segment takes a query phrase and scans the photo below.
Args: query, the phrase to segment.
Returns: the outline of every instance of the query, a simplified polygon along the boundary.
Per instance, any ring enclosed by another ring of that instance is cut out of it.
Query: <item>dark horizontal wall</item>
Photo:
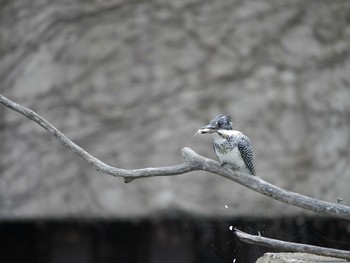
[[[265,236],[290,241],[350,250],[350,242],[348,238],[350,230],[347,221],[315,218],[294,217],[292,218],[264,219],[209,220],[191,219],[130,223],[124,222],[51,222],[1,223],[0,228],[0,258],[2,262],[21,263],[19,262],[36,263],[109,263],[115,262],[128,263],[157,263],[168,262],[197,263],[201,262],[212,263],[233,262],[234,258],[237,262],[252,263],[265,252],[271,251],[264,248],[244,244],[237,239],[230,230],[230,226],[254,234],[260,233]]]

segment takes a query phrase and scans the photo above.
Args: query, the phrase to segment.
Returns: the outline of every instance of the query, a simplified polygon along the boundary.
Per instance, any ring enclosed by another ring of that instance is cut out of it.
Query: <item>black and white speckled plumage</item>
[[[250,141],[248,137],[242,133],[238,131],[232,130],[224,131],[226,130],[218,130],[218,133],[213,134],[214,140],[213,146],[216,154],[221,162],[231,164],[237,167],[242,171],[250,174],[255,175],[255,171],[253,161],[254,160],[253,149]]]
[[[243,136],[238,139],[238,148],[245,163],[248,168],[252,174],[253,175],[255,175],[255,171],[253,162],[254,158],[253,149],[250,141],[248,137],[243,134],[241,135]]]
[[[224,164],[230,164],[238,168],[241,172],[250,174],[255,175],[255,171],[253,162],[254,158],[253,149],[250,141],[248,137],[239,131],[233,130],[233,125],[231,121],[231,116],[220,115],[213,119],[210,124],[202,128],[204,132],[212,133],[214,139],[213,146],[214,150],[220,161]]]

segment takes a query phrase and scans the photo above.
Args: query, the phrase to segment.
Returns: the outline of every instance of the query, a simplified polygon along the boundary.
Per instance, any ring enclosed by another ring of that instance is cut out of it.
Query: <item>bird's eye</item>
[[[218,122],[218,127],[221,127],[222,126],[222,122]]]

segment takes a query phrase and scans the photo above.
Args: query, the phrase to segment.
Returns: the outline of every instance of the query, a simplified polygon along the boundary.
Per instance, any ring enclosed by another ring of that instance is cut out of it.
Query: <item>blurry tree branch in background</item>
[[[333,257],[346,259],[350,260],[350,251],[335,249],[321,247],[303,244],[298,243],[288,242],[278,240],[255,235],[251,235],[237,229],[235,229],[235,233],[240,240],[246,243],[257,245],[285,251],[298,252],[308,253],[317,255]]]
[[[69,139],[61,132],[46,120],[31,110],[8,99],[0,94],[0,103],[34,121],[45,129],[61,143],[89,163],[95,167],[98,171],[118,177],[123,177],[126,183],[130,182],[136,179],[140,178],[160,176],[169,176],[188,173],[197,170],[202,170],[216,174],[231,180],[257,192],[282,202],[324,215],[331,216],[339,218],[350,219],[350,207],[339,204],[332,203],[312,198],[282,189],[263,180],[256,176],[248,175],[233,171],[225,167],[221,167],[219,162],[207,158],[197,154],[188,147],[183,148],[182,153],[186,162],[177,165],[165,167],[157,167],[138,169],[130,169],[132,170],[118,168],[108,165],[90,154]]]

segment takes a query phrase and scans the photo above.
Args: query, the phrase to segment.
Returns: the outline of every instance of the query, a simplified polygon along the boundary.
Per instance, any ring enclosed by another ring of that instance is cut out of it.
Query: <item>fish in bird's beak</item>
[[[199,129],[198,130],[194,135],[194,137],[201,134],[209,134],[213,133],[217,131],[217,128],[210,124],[208,125],[207,125]]]

